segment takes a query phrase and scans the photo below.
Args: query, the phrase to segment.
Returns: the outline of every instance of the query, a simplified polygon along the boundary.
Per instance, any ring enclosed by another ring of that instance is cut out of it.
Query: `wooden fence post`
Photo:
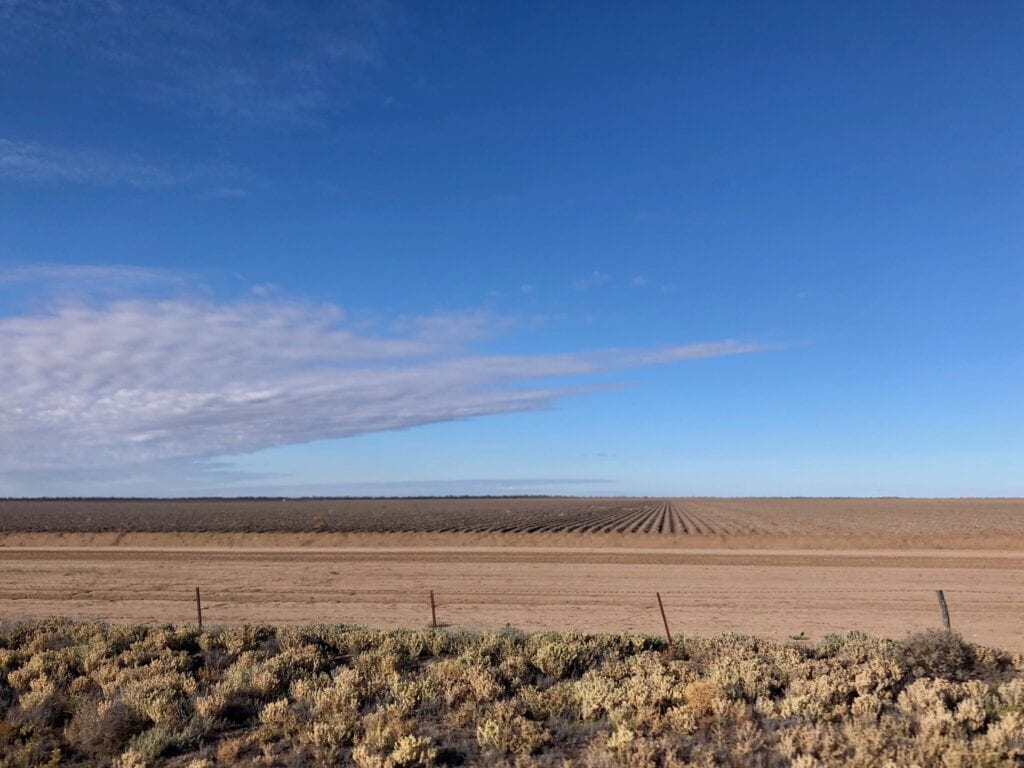
[[[669,628],[665,612],[660,594],[660,592],[656,592],[657,599],[663,622],[669,649],[671,649],[673,645],[673,640]]]
[[[936,590],[936,593],[940,609],[943,624],[946,631],[951,631],[951,626],[949,613],[943,590]]]
[[[437,629],[436,611],[436,607],[434,593],[432,589],[430,592],[430,601],[432,620],[432,628]]]
[[[197,586],[195,589],[195,595],[197,615],[198,623],[198,628],[201,632],[203,628],[202,609],[201,604],[200,588]]]

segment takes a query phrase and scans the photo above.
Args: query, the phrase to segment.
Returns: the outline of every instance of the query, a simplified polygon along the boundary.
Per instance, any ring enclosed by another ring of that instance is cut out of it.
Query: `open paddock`
[[[0,550],[0,614],[7,618],[64,616],[125,621],[181,622],[195,620],[194,586],[202,586],[205,619],[210,624],[254,622],[344,622],[379,627],[422,627],[430,624],[429,591],[437,593],[439,622],[466,629],[499,629],[507,624],[527,630],[568,629],[661,633],[661,623],[654,592],[661,591],[673,632],[705,635],[730,631],[782,639],[801,634],[817,639],[826,634],[856,629],[898,638],[911,631],[940,625],[934,589],[945,589],[955,628],[972,641],[1024,652],[1024,555],[1001,552],[772,551],[573,548],[367,548],[171,549],[68,547],[47,549],[9,548]]]
[[[785,499],[488,499],[414,499],[22,501],[0,501],[0,616],[14,619],[58,615],[119,621],[181,622],[194,619],[194,587],[202,588],[205,618],[211,623],[326,621],[382,627],[423,627],[429,622],[429,591],[436,592],[441,622],[464,629],[498,629],[508,624],[524,629],[662,632],[654,593],[661,592],[674,632],[704,635],[729,631],[783,639],[857,630],[895,637],[940,623],[934,590],[945,589],[954,627],[971,641],[1024,651],[1024,504],[1021,500]]]

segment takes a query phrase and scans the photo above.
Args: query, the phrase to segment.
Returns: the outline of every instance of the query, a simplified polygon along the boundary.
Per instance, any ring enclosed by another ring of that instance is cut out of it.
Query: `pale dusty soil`
[[[0,618],[51,616],[177,622],[194,620],[194,586],[203,588],[207,623],[331,621],[383,627],[423,626],[429,621],[429,590],[437,592],[440,620],[454,627],[548,629],[662,632],[654,592],[661,591],[674,632],[706,635],[729,631],[783,638],[803,632],[812,638],[853,629],[896,637],[939,624],[934,589],[946,590],[954,627],[973,641],[1024,651],[1024,499],[553,499],[509,499],[0,501]]]
[[[773,549],[638,547],[636,538],[620,547],[349,546],[342,548],[270,545],[263,548],[183,546],[183,540],[169,547],[93,546],[36,548],[12,546],[0,549],[0,616],[7,619],[58,615],[125,621],[194,621],[194,587],[202,587],[206,623],[328,621],[384,627],[418,627],[429,623],[429,589],[437,593],[439,620],[450,626],[474,629],[500,628],[507,623],[526,630],[567,629],[661,633],[661,624],[654,593],[661,591],[673,633],[704,635],[732,631],[782,639],[804,632],[811,638],[854,629],[895,637],[939,624],[934,589],[945,589],[954,627],[972,641],[1024,652],[1024,550],[825,550],[794,547]]]
[[[1022,520],[1019,530],[1001,532],[997,534],[964,532],[922,531],[909,535],[896,530],[875,532],[870,534],[731,534],[727,535],[661,534],[536,533],[462,532],[62,532],[0,532],[0,550],[11,547],[52,548],[105,547],[169,548],[310,549],[416,547],[446,548],[485,547],[502,548],[511,547],[577,549],[641,549],[700,550],[715,549],[738,550],[895,550],[1024,552],[1024,524]]]

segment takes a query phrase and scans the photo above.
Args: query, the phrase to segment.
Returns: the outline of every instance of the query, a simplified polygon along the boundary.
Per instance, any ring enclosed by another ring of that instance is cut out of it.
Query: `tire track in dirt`
[[[690,633],[709,635],[726,631],[760,633],[783,639],[805,629],[814,638],[854,628],[898,638],[936,624],[933,587],[940,583],[957,601],[955,615],[971,641],[1023,650],[1019,619],[1024,608],[1020,553],[935,551],[911,555],[899,550],[888,552],[669,550],[647,540],[650,550],[510,548],[396,548],[337,551],[149,551],[0,551],[0,613],[6,616],[35,617],[62,615],[111,621],[184,622],[194,616],[194,585],[201,583],[210,625],[323,621],[372,626],[423,627],[430,619],[424,590],[437,589],[441,620],[457,629],[496,631],[509,624],[530,630],[570,629],[591,632],[656,632],[662,627],[652,598],[658,589]]]

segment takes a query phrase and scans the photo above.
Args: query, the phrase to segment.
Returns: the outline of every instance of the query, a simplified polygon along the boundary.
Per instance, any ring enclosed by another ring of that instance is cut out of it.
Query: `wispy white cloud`
[[[0,138],[0,177],[31,181],[64,181],[105,185],[164,186],[176,183],[180,180],[178,176],[162,166],[134,157],[120,158],[85,150],[71,150],[47,146],[32,142],[18,142]]]
[[[776,348],[769,344],[725,340],[724,341],[702,342],[643,350],[614,350],[604,353],[610,365],[620,368],[630,368],[695,360],[765,351]]]
[[[36,265],[5,268],[0,269],[0,286],[30,283],[72,283],[78,286],[95,283],[113,285],[123,288],[128,285],[146,282],[179,282],[183,279],[180,273],[161,269],[140,267],[129,265],[79,265],[57,264],[34,264]]]
[[[274,446],[407,428],[422,424],[548,408],[556,401],[594,386],[590,376],[634,367],[757,351],[759,345],[722,341],[646,350],[635,349],[540,355],[497,355],[474,352],[465,345],[499,322],[477,312],[403,320],[399,332],[374,334],[353,328],[339,307],[272,301],[217,304],[179,300],[150,301],[132,300],[95,305],[61,304],[47,311],[0,319],[0,479],[84,471],[120,473],[254,451]]]
[[[495,495],[606,493],[616,483],[613,479],[588,477],[478,477],[445,479],[343,482],[300,482],[286,474],[242,469],[224,462],[210,461],[180,461],[119,468],[116,472],[104,473],[93,469],[31,472],[0,476],[0,497],[104,495],[128,497],[241,496],[295,497],[304,496],[406,496]]]
[[[480,478],[330,483],[289,483],[267,484],[251,478],[235,478],[234,485],[200,488],[191,486],[188,495],[207,496],[226,495],[299,497],[304,496],[408,496],[561,494],[605,492],[614,481],[602,478],[570,478],[548,477],[526,478]]]
[[[381,61],[381,37],[400,14],[390,3],[379,0],[322,4],[276,3],[265,0],[245,2],[162,2],[147,0],[125,3],[102,0],[3,0],[0,4],[0,43],[10,52],[31,51],[41,56],[56,48],[65,60],[83,60],[112,74],[140,101],[160,104],[202,119],[219,118],[264,123],[310,121],[332,106],[337,98],[343,97],[355,74]]]
[[[400,316],[392,325],[392,330],[399,335],[415,338],[454,343],[475,340],[507,331],[524,322],[526,319],[515,317],[501,317],[480,309],[460,311],[439,311],[424,315],[408,316]]]
[[[0,138],[0,178],[25,182],[57,182],[111,186],[128,186],[142,188],[155,188],[179,185],[203,185],[218,184],[226,178],[237,176],[237,171],[221,166],[183,165],[149,160],[134,154],[116,155],[85,149],[69,148]]]
[[[201,195],[202,199],[215,200],[239,200],[249,197],[249,190],[238,187],[217,187],[204,191]]]
[[[608,282],[610,278],[609,274],[599,271],[595,271],[584,277],[578,278],[572,281],[571,285],[574,290],[583,291],[598,287]]]
[[[271,296],[279,290],[278,286],[272,283],[254,284],[250,289],[251,293],[256,296],[263,298]]]

